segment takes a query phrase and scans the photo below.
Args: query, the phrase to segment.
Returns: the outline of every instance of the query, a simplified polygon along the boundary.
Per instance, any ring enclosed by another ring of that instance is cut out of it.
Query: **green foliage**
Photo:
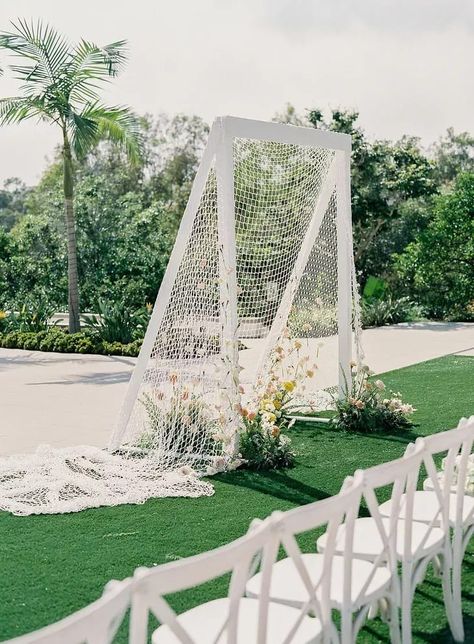
[[[448,128],[446,135],[440,138],[438,142],[434,145],[432,150],[436,163],[436,174],[438,181],[442,184],[449,184],[456,180],[458,175],[464,173],[474,173],[474,136],[467,132],[455,133],[453,128]]]
[[[358,111],[334,109],[327,119],[318,107],[308,111],[306,117],[298,116],[290,104],[285,113],[276,119],[285,121],[350,134],[352,138],[352,165],[351,169],[352,209],[356,265],[363,285],[370,274],[384,276],[390,270],[392,253],[400,249],[393,247],[393,230],[399,228],[399,221],[403,216],[403,204],[408,200],[425,200],[438,191],[435,174],[435,165],[421,149],[419,138],[405,136],[394,142],[383,140],[369,141],[357,122],[359,116]]]
[[[0,226],[9,231],[19,221],[26,211],[26,200],[30,190],[19,178],[10,178],[5,181],[1,190],[0,188]]]
[[[354,374],[350,391],[342,398],[335,398],[335,413],[330,420],[330,426],[337,430],[360,433],[395,432],[409,428],[413,425],[410,416],[416,410],[410,405],[402,402],[400,393],[387,392],[384,383],[380,380],[371,383],[368,378],[369,370],[364,366],[360,372]]]
[[[371,274],[367,279],[362,294],[365,299],[369,299],[373,298],[380,299],[384,296],[387,291],[387,285],[386,281],[376,277]]]
[[[21,87],[22,95],[0,99],[0,125],[6,125],[32,118],[38,118],[60,127],[63,131],[65,147],[69,147],[68,139],[77,157],[82,157],[102,139],[109,138],[120,144],[134,160],[138,159],[140,151],[140,140],[137,120],[128,108],[122,106],[106,107],[99,102],[98,85],[119,74],[126,61],[126,41],[118,41],[105,46],[99,46],[83,39],[74,47],[52,27],[41,22],[30,22],[20,19],[12,25],[12,32],[0,32],[0,48],[15,56],[23,59],[21,65],[11,64],[10,68],[16,78],[24,83]]]
[[[169,120],[165,116],[155,121],[148,117],[142,121],[145,157],[142,167],[131,166],[113,144],[104,143],[93,149],[87,158],[75,163],[76,173],[75,196],[77,226],[78,264],[83,309],[94,311],[97,300],[122,301],[132,309],[142,308],[146,303],[154,301],[170,255],[207,129],[206,124],[196,117],[181,117]],[[62,166],[59,158],[45,172],[39,184],[24,196],[25,212],[8,235],[0,227],[0,287],[4,301],[17,300],[45,290],[58,311],[67,309],[67,260],[63,217]]]
[[[362,323],[363,327],[383,326],[389,324],[395,324],[403,322],[412,322],[420,319],[424,317],[424,311],[421,306],[413,302],[407,297],[394,298],[389,294],[381,298],[362,299],[361,303]]]
[[[246,423],[239,435],[239,449],[240,455],[244,462],[242,467],[252,470],[270,470],[292,468],[295,464],[295,453],[292,447],[289,437],[280,433],[275,433],[263,432],[256,423]]]
[[[70,334],[63,330],[55,327],[37,332],[27,331],[2,331],[0,325],[0,347],[40,351],[70,353],[117,355],[134,357],[138,355],[141,344],[140,340],[125,344],[117,342],[111,343],[101,341],[92,336],[87,332],[82,332]]]
[[[400,290],[413,294],[426,309],[429,316],[462,320],[474,320],[474,173],[458,176],[453,192],[437,197],[432,219],[423,233],[402,252],[397,256],[395,265],[398,276]]]
[[[98,300],[97,304],[95,308],[96,314],[92,315],[83,315],[83,322],[95,336],[104,341],[110,343],[117,343],[127,344],[138,339],[143,339],[150,317],[152,309],[151,305],[138,311],[131,311],[125,303],[120,301],[115,303]]]
[[[51,316],[55,312],[54,307],[44,296],[38,299],[30,298],[18,305],[18,311],[12,310],[3,318],[3,327],[5,331],[17,331],[21,333],[30,332],[36,333],[42,331],[47,330]]]

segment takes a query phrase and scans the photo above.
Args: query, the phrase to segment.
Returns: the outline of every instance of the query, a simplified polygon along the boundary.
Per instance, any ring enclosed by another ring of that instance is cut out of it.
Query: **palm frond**
[[[56,83],[63,67],[69,61],[70,55],[68,41],[49,25],[45,25],[40,21],[28,23],[20,18],[17,23],[12,23],[14,32],[0,32],[0,47],[9,51],[16,55],[30,60],[32,64],[11,65],[12,70],[18,79],[31,83],[36,83],[45,86]]]
[[[102,47],[82,39],[72,52],[70,64],[68,66],[68,74],[71,79],[70,101],[93,102],[97,100],[97,81],[105,82],[117,76],[127,61],[127,41],[123,40]]]
[[[0,125],[6,125],[20,122],[27,119],[35,117],[44,118],[54,120],[54,116],[50,111],[44,101],[41,97],[7,97],[0,100]]]
[[[108,107],[95,102],[87,105],[80,115],[71,116],[69,123],[71,130],[71,137],[75,153],[79,156],[84,154],[96,143],[102,139],[107,139],[116,143],[123,148],[131,161],[136,163],[141,159],[142,143],[142,137],[138,119],[127,107],[123,106]]]

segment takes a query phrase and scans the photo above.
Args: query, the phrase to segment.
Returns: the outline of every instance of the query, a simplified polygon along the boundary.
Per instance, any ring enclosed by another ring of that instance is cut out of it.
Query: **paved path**
[[[106,444],[121,405],[135,360],[130,358],[47,353],[0,349],[0,455],[34,450],[39,443],[46,443],[56,446],[83,444],[102,446]],[[364,334],[366,361],[377,373],[399,368],[444,355],[457,353],[474,356],[474,324],[450,323],[417,323],[398,325],[367,330]],[[324,362],[324,348],[320,358]]]

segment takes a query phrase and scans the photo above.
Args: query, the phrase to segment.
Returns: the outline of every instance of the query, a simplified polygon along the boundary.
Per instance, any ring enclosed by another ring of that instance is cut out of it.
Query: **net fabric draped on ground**
[[[154,476],[150,467],[143,468],[143,461],[128,459],[91,446],[80,446],[60,449],[42,445],[34,454],[14,455],[0,459],[0,510],[9,511],[16,515],[47,514],[74,512],[89,508],[131,503],[135,504],[142,503],[152,497],[190,497],[209,496],[214,493],[213,486],[185,470],[160,473]]]
[[[349,176],[350,136],[285,125],[224,117],[213,125],[138,360],[108,453],[81,447],[68,451],[49,449],[2,464],[1,498],[20,488],[25,507],[40,512],[63,512],[101,505],[140,502],[151,496],[198,496],[212,493],[212,486],[199,478],[237,465],[239,410],[268,380],[273,350],[290,337],[301,342],[307,359],[317,363],[319,351],[332,357],[306,383],[300,404],[313,408],[328,401],[350,372],[352,337],[359,355],[360,326],[352,249]],[[295,364],[281,361],[291,381]],[[13,473],[15,467],[26,474]]]

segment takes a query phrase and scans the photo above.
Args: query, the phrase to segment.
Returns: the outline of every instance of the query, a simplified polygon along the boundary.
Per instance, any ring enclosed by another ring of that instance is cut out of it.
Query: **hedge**
[[[124,344],[117,342],[109,342],[101,340],[91,332],[81,332],[70,334],[66,331],[56,328],[52,328],[47,330],[38,332],[20,332],[16,331],[0,334],[0,347],[40,351],[68,353],[115,355],[134,357],[138,356],[142,341],[137,340],[128,344]]]

